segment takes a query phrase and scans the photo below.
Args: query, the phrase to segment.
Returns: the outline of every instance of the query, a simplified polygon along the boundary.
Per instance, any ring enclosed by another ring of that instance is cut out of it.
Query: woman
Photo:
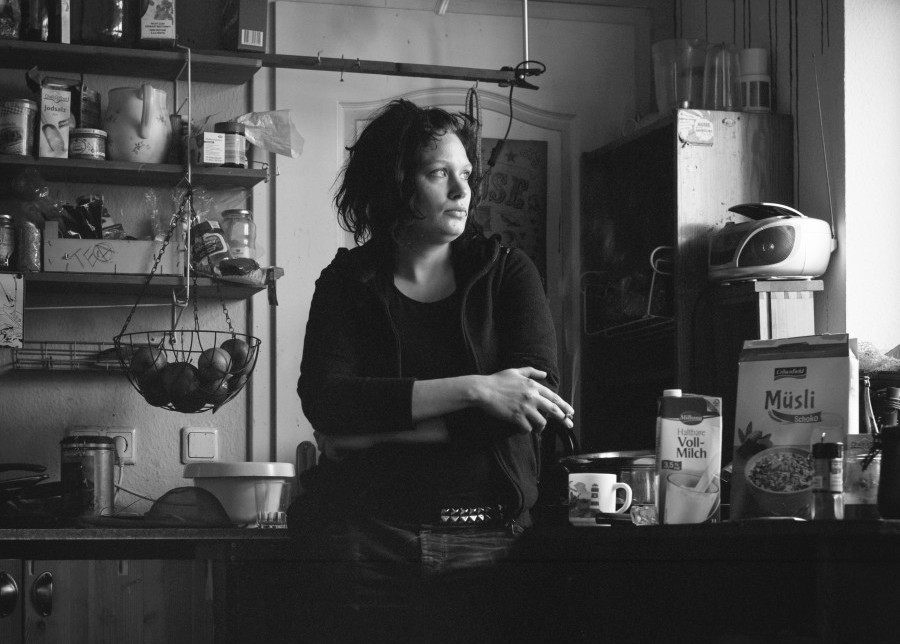
[[[478,178],[473,175],[474,125],[467,116],[396,100],[381,110],[353,144],[334,200],[342,225],[355,236],[357,248],[341,250],[317,281],[307,327],[298,390],[305,415],[313,425],[323,457],[303,482],[305,492],[291,507],[289,523],[311,563],[305,567],[324,636],[332,640],[364,632],[366,641],[497,641],[489,632],[497,620],[482,621],[485,580],[498,579],[496,567],[530,519],[528,512],[536,500],[539,435],[549,419],[572,426],[573,408],[557,394],[556,337],[539,274],[525,253],[484,237],[470,216]]]

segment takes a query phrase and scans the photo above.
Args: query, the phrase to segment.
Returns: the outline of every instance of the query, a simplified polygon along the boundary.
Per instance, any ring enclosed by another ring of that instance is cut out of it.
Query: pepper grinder
[[[884,519],[900,519],[900,425],[892,425],[881,428],[881,449],[882,459],[878,493],[878,509],[880,516]]]
[[[814,520],[843,520],[843,444],[839,442],[824,442],[825,434],[823,433],[821,441],[813,444],[812,449],[814,464],[814,470],[812,486],[813,494],[813,505],[811,517]]]

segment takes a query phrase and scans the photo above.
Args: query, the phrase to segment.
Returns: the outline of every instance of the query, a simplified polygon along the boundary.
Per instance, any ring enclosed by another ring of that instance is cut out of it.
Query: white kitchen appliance
[[[709,240],[709,280],[717,282],[728,282],[754,280],[787,280],[810,279],[824,274],[837,243],[829,223],[823,220],[808,217],[788,206],[774,203],[749,203],[733,206],[728,210],[748,218],[746,222],[729,222],[711,234]]]

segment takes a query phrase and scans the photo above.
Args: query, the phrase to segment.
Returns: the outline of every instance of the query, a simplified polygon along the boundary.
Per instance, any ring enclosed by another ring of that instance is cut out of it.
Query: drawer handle
[[[12,614],[18,601],[19,594],[19,590],[14,578],[7,571],[0,571],[0,618],[6,617]]]
[[[50,615],[52,611],[53,578],[51,572],[43,572],[33,582],[31,595],[33,604],[39,615],[46,617]]]

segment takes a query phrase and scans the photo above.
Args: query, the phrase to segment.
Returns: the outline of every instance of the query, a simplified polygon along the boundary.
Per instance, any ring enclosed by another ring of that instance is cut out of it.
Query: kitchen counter
[[[900,612],[894,607],[900,594],[900,521],[814,523],[779,520],[702,525],[637,527],[626,524],[603,527],[540,526],[524,534],[510,564],[503,571],[518,595],[509,602],[526,641],[594,642],[603,639],[624,642],[709,642],[720,644],[739,642],[894,642],[900,630]],[[31,559],[103,558],[107,559],[196,558],[221,562],[216,596],[228,607],[222,613],[232,634],[244,636],[246,623],[258,629],[263,615],[295,610],[300,599],[289,591],[301,557],[286,531],[247,529],[70,529],[0,529],[0,557]]]
[[[0,557],[11,557],[27,559],[183,559],[242,560],[264,558],[276,560],[290,557],[290,541],[286,530],[266,530],[242,528],[42,528],[0,529]]]

